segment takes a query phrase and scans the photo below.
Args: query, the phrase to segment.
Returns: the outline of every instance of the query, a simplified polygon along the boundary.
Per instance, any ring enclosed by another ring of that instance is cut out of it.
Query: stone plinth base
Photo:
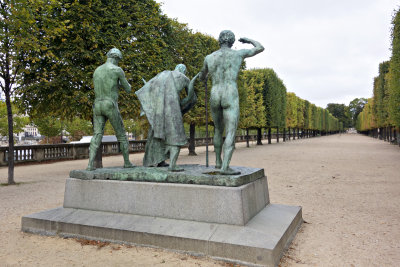
[[[159,247],[225,259],[234,262],[256,264],[270,266],[277,266],[284,250],[290,243],[302,222],[301,207],[270,204],[259,213],[245,226],[219,224],[134,215],[66,208],[59,208],[33,214],[22,218],[22,231],[45,235],[58,235],[64,237],[76,237],[94,240]]]
[[[269,203],[269,199],[267,183],[267,178],[263,176],[257,180],[241,186],[235,187],[213,186],[200,185],[144,182],[104,180],[85,180],[68,178],[66,182],[64,201],[64,208],[71,208],[140,215],[205,222],[244,225]]]
[[[301,207],[269,204],[269,200],[267,180],[262,169],[242,168],[242,174],[234,177],[214,177],[205,166],[192,166],[184,173],[167,174],[162,182],[145,182],[136,180],[150,181],[146,177],[146,172],[153,173],[153,178],[160,179],[159,170],[152,168],[148,170],[143,167],[134,171],[123,171],[122,175],[112,173],[112,169],[98,170],[93,174],[80,171],[71,172],[75,178],[67,178],[63,207],[22,217],[22,231],[48,235],[57,235],[65,237],[78,237],[88,239],[159,247],[219,258],[234,262],[270,266],[277,266],[284,250],[288,246],[303,221]],[[199,181],[195,181],[195,168],[200,174]],[[107,180],[124,178],[125,181]],[[170,183],[174,179],[181,183]],[[116,167],[115,172],[121,172]],[[185,184],[186,179],[191,184]],[[230,183],[234,186],[225,186]]]

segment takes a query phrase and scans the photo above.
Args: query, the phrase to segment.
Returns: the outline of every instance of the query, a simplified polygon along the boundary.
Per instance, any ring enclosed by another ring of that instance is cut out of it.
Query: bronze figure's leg
[[[110,112],[109,120],[115,131],[117,139],[120,145],[120,149],[122,152],[124,160],[124,168],[131,168],[135,166],[129,161],[129,145],[127,139],[126,134],[121,116],[119,111],[117,107],[114,107]]]
[[[98,148],[100,147],[104,131],[104,127],[106,122],[106,118],[104,116],[100,115],[95,115],[94,113],[93,123],[94,121],[94,134],[91,140],[89,150],[89,161],[88,165],[87,170],[91,171],[95,169],[94,166],[94,162]]]
[[[213,140],[215,153],[216,155],[216,159],[215,168],[220,169],[222,165],[222,156],[221,158],[223,139],[223,135],[224,127],[222,115],[222,109],[218,108],[214,108],[216,109],[211,109],[211,112],[212,118],[214,122],[214,135]]]
[[[222,165],[221,170],[221,174],[225,174],[229,175],[240,174],[240,172],[235,171],[229,167],[233,152],[235,148],[235,143],[236,131],[238,123],[239,115],[239,106],[238,101],[233,100],[231,105],[227,108],[223,110],[223,114],[225,126],[226,136],[223,148],[224,152],[224,156]]]
[[[176,164],[180,151],[180,147],[178,146],[169,146],[170,158],[171,159],[169,168],[167,169],[170,171],[176,172],[183,171],[184,169],[180,167],[179,168]]]

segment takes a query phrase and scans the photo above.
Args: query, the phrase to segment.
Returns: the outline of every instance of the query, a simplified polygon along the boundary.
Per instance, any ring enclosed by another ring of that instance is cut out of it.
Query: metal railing
[[[84,143],[80,144],[61,144],[39,145],[30,145],[14,146],[14,159],[16,164],[28,162],[40,162],[56,160],[66,160],[83,159],[89,157],[89,143]],[[106,143],[102,143],[102,152],[104,156],[119,154],[119,147],[118,142],[108,142]],[[138,141],[129,141],[129,153],[145,152],[145,148],[146,140],[140,140]],[[9,152],[8,147],[0,147],[0,166],[8,166],[8,154]],[[202,146],[206,145],[206,138],[195,138],[195,146]],[[245,136],[236,136],[236,142],[244,142],[247,140]],[[253,141],[257,140],[257,135],[249,135],[249,141]],[[208,143],[212,145],[214,140],[210,136]],[[266,139],[265,134],[261,138]]]

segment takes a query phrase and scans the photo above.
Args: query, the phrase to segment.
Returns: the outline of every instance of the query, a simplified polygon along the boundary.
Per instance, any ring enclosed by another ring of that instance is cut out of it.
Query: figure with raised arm
[[[214,122],[214,148],[216,155],[216,163],[215,168],[220,169],[220,174],[233,175],[240,173],[229,167],[235,144],[235,138],[239,117],[239,99],[237,85],[237,80],[241,65],[244,59],[255,55],[263,51],[264,47],[258,42],[248,38],[240,38],[239,42],[252,44],[254,47],[250,49],[233,50],[231,48],[235,40],[235,36],[232,31],[225,30],[220,33],[219,38],[220,49],[205,57],[203,68],[199,74],[200,79],[206,81],[209,75],[211,76],[212,86],[210,97],[210,103],[211,115]],[[223,134],[225,128],[226,137],[223,144]],[[221,155],[223,148],[223,161]]]
[[[131,87],[125,77],[124,71],[118,66],[119,61],[122,60],[122,53],[116,48],[112,48],[107,54],[107,61],[96,69],[93,75],[93,79],[95,95],[95,101],[93,107],[93,112],[94,134],[91,140],[89,155],[89,161],[87,170],[94,170],[94,162],[97,151],[100,147],[104,131],[104,127],[107,120],[108,119],[115,131],[117,139],[120,145],[124,160],[124,168],[130,168],[134,167],[129,160],[128,140],[127,139],[125,130],[118,106],[119,87],[123,87],[128,93],[131,91]]]

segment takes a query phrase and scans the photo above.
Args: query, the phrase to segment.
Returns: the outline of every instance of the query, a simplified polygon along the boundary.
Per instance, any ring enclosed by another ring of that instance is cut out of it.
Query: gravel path
[[[269,145],[257,146],[253,143],[250,148],[246,148],[244,143],[238,144],[232,160],[232,165],[244,165],[252,167],[263,167],[268,177],[271,202],[292,205],[299,205],[303,207],[303,218],[305,222],[281,262],[282,266],[400,266],[400,171],[398,167],[400,160],[400,148],[378,140],[355,134],[342,134]],[[71,169],[84,169],[88,160],[77,160],[47,164],[18,166],[15,170],[15,180],[22,183],[17,186],[0,186],[0,266],[92,266],[101,264],[107,266],[224,266],[224,263],[205,258],[197,258],[177,253],[150,248],[121,246],[114,244],[86,244],[73,239],[64,239],[56,237],[44,237],[20,232],[21,216],[48,209],[62,206],[65,180]],[[183,150],[177,163],[184,164],[194,163],[205,164],[205,147],[196,148],[199,155],[195,157],[186,156],[188,150]],[[103,162],[105,167],[122,164],[122,156],[104,157]],[[141,165],[143,154],[134,154],[130,156],[134,164]],[[0,182],[6,183],[7,168],[1,167],[0,172]],[[212,153],[209,159],[214,160]]]

